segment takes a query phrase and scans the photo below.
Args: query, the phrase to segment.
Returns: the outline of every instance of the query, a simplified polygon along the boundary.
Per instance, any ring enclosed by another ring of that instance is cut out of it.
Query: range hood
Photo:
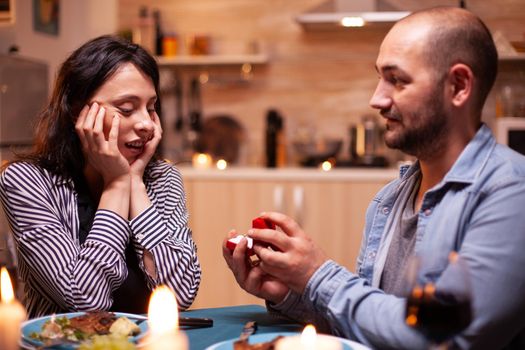
[[[295,17],[296,21],[306,28],[317,29],[330,29],[346,27],[359,27],[371,25],[390,25],[411,13],[407,11],[399,11],[391,6],[378,0],[329,0]]]

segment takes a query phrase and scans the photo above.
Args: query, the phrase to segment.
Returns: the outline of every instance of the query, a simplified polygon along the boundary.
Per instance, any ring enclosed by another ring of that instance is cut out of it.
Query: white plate
[[[300,333],[294,332],[279,332],[275,333],[264,333],[252,335],[249,338],[250,345],[251,344],[263,342],[267,342],[272,340],[278,336],[295,336],[300,335]],[[324,337],[334,338],[340,341],[343,346],[343,350],[370,350],[370,348],[356,342],[351,341],[346,339],[323,334],[317,336]],[[239,338],[235,338],[214,344],[205,349],[207,350],[233,350],[233,343]]]
[[[25,321],[22,325],[21,328],[22,337],[20,345],[25,349],[33,349],[44,345],[43,343],[30,337],[30,334],[35,332],[39,334],[42,330],[42,325],[52,317],[51,315]],[[139,328],[141,329],[141,333],[134,337],[130,337],[130,341],[137,343],[141,338],[145,336],[148,328],[147,322],[145,321],[139,324]],[[145,318],[142,316],[133,314],[114,312],[114,313],[117,318],[126,316],[135,323],[137,318]],[[75,344],[67,344],[53,347],[49,349],[66,350],[76,349],[79,346]],[[63,317],[72,318],[86,314],[83,312],[77,312],[75,313],[54,314],[55,317]]]

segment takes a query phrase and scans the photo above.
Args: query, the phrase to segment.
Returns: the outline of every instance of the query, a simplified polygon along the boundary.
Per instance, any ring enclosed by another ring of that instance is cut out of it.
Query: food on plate
[[[74,329],[83,333],[88,336],[98,334],[108,334],[110,326],[117,320],[115,314],[109,312],[103,311],[95,311],[93,312],[87,312],[86,314],[69,319],[69,326]]]
[[[109,330],[110,334],[113,334],[126,337],[132,335],[138,335],[141,331],[137,324],[133,322],[126,317],[120,317],[110,326]]]
[[[135,350],[136,346],[132,343],[128,341],[127,337],[120,336],[120,335],[109,334],[107,335],[95,335],[89,340],[84,342],[79,346],[78,350]]]
[[[43,324],[41,333],[35,332],[29,335],[31,338],[41,341],[45,344],[55,342],[59,340],[79,342],[89,339],[95,336],[106,335],[114,335],[123,338],[127,341],[127,337],[139,334],[141,329],[132,321],[125,317],[117,317],[114,313],[105,311],[91,311],[82,315],[70,318],[64,316],[52,317]]]
[[[273,339],[267,342],[256,343],[252,344],[249,343],[248,339],[239,340],[235,342],[234,343],[233,349],[236,350],[271,350],[275,349],[275,344],[276,346],[277,341],[285,337],[281,336],[278,336]]]

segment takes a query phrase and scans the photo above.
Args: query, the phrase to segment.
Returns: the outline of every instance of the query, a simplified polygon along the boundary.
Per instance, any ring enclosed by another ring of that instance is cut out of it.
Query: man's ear
[[[451,101],[454,106],[459,107],[463,106],[468,100],[472,98],[474,80],[474,76],[472,71],[470,67],[462,63],[458,63],[453,65],[449,70],[448,79],[448,83],[450,87],[451,95]]]

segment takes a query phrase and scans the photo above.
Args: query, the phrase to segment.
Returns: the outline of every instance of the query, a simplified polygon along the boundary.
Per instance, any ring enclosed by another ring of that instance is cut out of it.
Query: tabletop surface
[[[201,350],[205,349],[209,346],[222,341],[239,337],[244,325],[250,321],[256,321],[258,327],[255,334],[278,332],[301,332],[304,326],[302,325],[268,313],[264,307],[259,305],[244,305],[238,306],[193,310],[181,312],[181,316],[192,317],[200,317],[211,318],[214,322],[213,327],[205,328],[182,328],[188,337],[190,346],[190,350]]]

